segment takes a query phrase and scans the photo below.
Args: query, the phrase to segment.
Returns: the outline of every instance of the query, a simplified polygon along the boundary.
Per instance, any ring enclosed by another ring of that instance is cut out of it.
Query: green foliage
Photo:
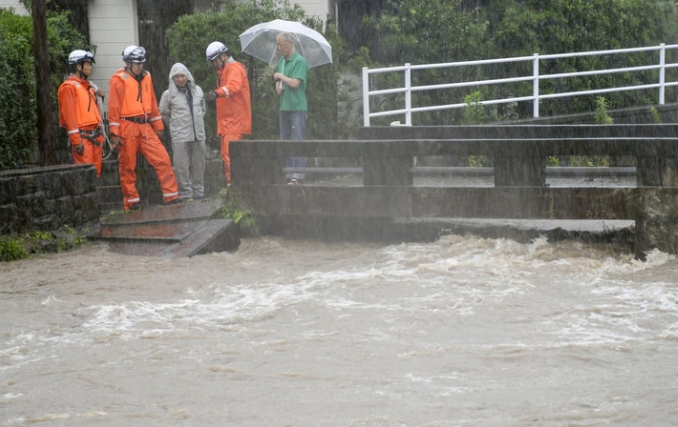
[[[609,104],[605,97],[599,96],[596,100],[596,108],[594,120],[596,124],[600,124],[607,125],[613,124],[614,120],[608,115]]]
[[[258,235],[258,228],[256,220],[251,211],[241,207],[230,195],[228,188],[221,190],[220,195],[223,201],[223,204],[219,212],[218,217],[232,220],[239,228],[243,235],[248,236],[254,236]]]
[[[0,55],[3,59],[0,63],[0,142],[0,170],[14,168],[30,162],[37,147],[35,77],[35,73],[32,43],[33,31],[31,17],[17,15],[3,8],[0,12]],[[67,69],[66,62],[69,52],[76,48],[91,48],[85,44],[85,38],[69,24],[65,14],[48,13],[47,21],[50,55],[50,88],[52,95],[52,110],[56,112],[58,107],[56,94]]]
[[[366,34],[364,46],[378,66],[412,64],[431,64],[500,58],[562,53],[638,47],[678,42],[678,3],[671,0],[516,0],[488,1],[479,7],[467,8],[464,4],[473,3],[456,0],[391,0],[389,9],[377,18],[363,19],[361,31]],[[412,85],[431,85],[480,80],[531,76],[532,61],[519,63],[496,64],[489,66],[459,67],[412,72]],[[540,93],[560,93],[654,83],[659,80],[656,69],[637,72],[587,76],[557,80],[541,79]],[[656,53],[638,52],[633,54],[570,58],[540,61],[540,74],[545,75],[587,70],[621,68],[656,62]],[[596,96],[579,96],[545,100],[539,105],[542,116],[595,111]],[[467,88],[414,92],[412,106],[446,105],[459,104],[466,95]],[[532,95],[532,82],[514,82],[482,88],[484,99],[493,99]],[[656,90],[611,93],[608,101],[617,108],[658,103]],[[417,113],[416,124],[427,125],[457,124],[464,121],[463,112],[456,109]],[[385,73],[372,77],[371,88],[378,90],[404,86],[402,75]],[[497,117],[513,119],[532,116],[532,101],[521,101],[509,110],[499,107]],[[404,108],[403,94],[390,94],[373,100],[372,111]],[[373,120],[375,125],[384,124],[394,119],[390,116]]]
[[[577,167],[609,167],[609,160],[605,157],[598,157],[576,156],[571,156],[569,159],[569,165]]]
[[[0,261],[10,261],[28,258],[29,255],[26,249],[23,239],[19,238],[10,238],[3,235],[0,239]]]
[[[663,42],[674,43],[678,38],[678,27],[674,24],[678,14],[678,6],[670,0],[606,0],[593,2],[589,0],[563,0],[521,1],[492,2],[486,13],[497,14],[502,17],[492,19],[492,32],[494,52],[488,52],[493,57],[502,57],[531,55],[535,52],[542,54],[593,51],[655,45]],[[560,93],[609,87],[619,87],[655,83],[658,79],[656,71],[576,77],[542,82],[541,93],[556,92]],[[634,66],[641,62],[656,61],[655,54],[640,52],[635,54],[571,58],[540,61],[540,75],[553,74],[595,69],[610,69]],[[595,96],[581,96],[574,98],[564,98],[545,101],[539,106],[543,115],[563,114],[594,110],[597,105]],[[644,105],[658,102],[655,90],[610,93],[609,102],[619,108],[632,105]],[[523,103],[523,115],[528,116],[530,108],[529,103]],[[526,61],[524,68],[532,66]]]
[[[469,125],[485,124],[488,120],[488,116],[484,106],[482,104],[482,94],[477,91],[464,97],[464,102],[467,106],[463,109],[462,118],[462,124]]]
[[[650,108],[650,116],[653,123],[658,123],[656,124],[662,123],[662,119],[660,114],[657,108],[653,106],[653,107]]]
[[[8,169],[24,163],[32,154],[35,147],[36,135],[35,83],[33,69],[33,57],[25,53],[31,51],[32,24],[29,17],[21,17],[0,9],[0,55],[3,59],[0,63],[0,142],[0,170]]]
[[[547,166],[555,167],[560,166],[560,160],[556,157],[552,156],[548,156],[547,159]]]
[[[19,236],[0,236],[0,261],[10,261],[28,258],[32,254],[39,254],[47,252],[58,252],[71,249],[86,242],[86,238],[84,234],[68,226],[63,226],[62,228],[54,232],[38,230]]]
[[[392,0],[390,10],[384,12],[378,19],[368,18],[363,20],[361,30],[366,36],[366,41],[376,40],[371,51],[371,58],[379,64],[400,65],[406,64],[428,64],[479,59],[488,49],[486,45],[488,24],[484,18],[462,8],[462,0]],[[481,79],[487,70],[479,68],[454,68],[412,71],[412,86],[443,84]],[[412,96],[412,106],[460,104],[468,92],[466,88],[414,92]],[[459,109],[417,113],[417,125],[435,125],[458,124],[461,119]],[[387,89],[404,86],[403,76],[395,73],[373,75],[371,85],[374,90]],[[405,104],[402,94],[391,94],[372,101],[371,111],[378,111],[382,109],[402,109]],[[392,116],[373,120],[375,125],[382,125],[394,120]]]

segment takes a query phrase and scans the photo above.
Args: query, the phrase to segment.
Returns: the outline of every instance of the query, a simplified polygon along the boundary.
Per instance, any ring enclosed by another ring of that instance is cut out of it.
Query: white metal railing
[[[405,114],[405,125],[412,125],[412,113],[459,108],[466,107],[466,103],[416,107],[412,107],[412,93],[425,91],[533,81],[533,89],[531,94],[524,96],[486,100],[477,103],[487,105],[524,101],[533,101],[533,117],[539,117],[540,100],[567,97],[658,88],[658,100],[660,105],[665,105],[665,88],[678,85],[678,81],[666,82],[666,69],[678,68],[678,62],[666,63],[666,50],[678,50],[678,45],[666,45],[662,43],[658,46],[544,55],[536,53],[531,56],[435,64],[417,65],[406,64],[402,66],[374,69],[362,68],[364,127],[370,127],[370,118]],[[492,64],[525,62],[532,61],[532,74],[520,77],[452,83],[423,86],[412,86],[412,71],[416,70],[479,66]],[[623,68],[590,70],[566,73],[550,74],[540,74],[539,69],[540,60],[549,60],[587,56],[598,56],[652,51],[659,52],[658,62],[645,65]],[[540,94],[540,81],[595,75],[636,72],[648,70],[658,70],[659,77],[656,83],[631,86],[602,88],[598,89],[570,92]],[[400,109],[370,112],[370,98],[373,97],[404,92],[404,108]],[[376,90],[370,90],[370,76],[376,74],[404,72],[404,87]]]

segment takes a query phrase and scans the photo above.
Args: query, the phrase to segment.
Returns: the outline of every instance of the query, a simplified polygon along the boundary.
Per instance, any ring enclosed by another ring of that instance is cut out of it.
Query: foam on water
[[[609,275],[629,274],[664,264],[674,258],[657,251],[650,253],[646,262],[635,261],[629,256],[609,257],[577,243],[554,245],[541,238],[527,245],[511,241],[448,236],[433,244],[405,244],[388,246],[381,250],[382,255],[376,262],[359,266],[305,272],[287,282],[262,282],[234,284],[217,281],[198,290],[188,289],[183,298],[173,302],[131,301],[85,308],[90,317],[82,326],[100,340],[112,337],[127,339],[156,337],[171,332],[186,334],[193,330],[208,330],[228,325],[236,328],[272,317],[285,308],[306,304],[340,318],[362,311],[378,313],[412,313],[417,316],[429,317],[428,313],[467,317],[474,315],[479,308],[538,292],[545,286],[568,288],[613,300],[594,313],[589,310],[579,312],[575,306],[559,316],[548,312],[543,324],[563,345],[622,342],[632,339],[645,339],[643,323],[651,320],[658,310],[677,314],[676,290],[661,284],[639,289],[634,283],[607,279]],[[671,335],[671,331],[663,330],[658,334]]]

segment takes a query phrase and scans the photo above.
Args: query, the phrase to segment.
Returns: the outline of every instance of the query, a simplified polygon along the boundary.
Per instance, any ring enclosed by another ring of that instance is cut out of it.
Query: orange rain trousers
[[[224,164],[224,171],[227,185],[230,185],[231,181],[230,167],[230,163],[229,142],[232,141],[241,140],[243,136],[242,134],[230,133],[232,134],[220,135],[220,144],[221,158]]]
[[[122,120],[121,127],[121,143],[118,154],[120,181],[123,197],[124,209],[128,210],[132,205],[140,202],[140,197],[136,185],[136,171],[137,154],[139,151],[154,169],[160,183],[164,204],[179,198],[178,188],[169,155],[156,133],[150,124],[140,124]]]

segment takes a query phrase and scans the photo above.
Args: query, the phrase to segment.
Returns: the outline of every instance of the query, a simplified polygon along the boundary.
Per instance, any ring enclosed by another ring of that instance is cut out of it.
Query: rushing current
[[[678,260],[664,252],[651,252],[643,263],[605,247],[569,241],[550,243],[541,237],[528,244],[469,236],[447,236],[434,243],[389,245],[311,242],[265,237],[244,240],[238,251],[177,259],[122,255],[109,251],[105,243],[89,243],[77,250],[0,264],[0,426],[116,426],[362,427],[373,426],[636,426],[673,427],[678,420]]]

